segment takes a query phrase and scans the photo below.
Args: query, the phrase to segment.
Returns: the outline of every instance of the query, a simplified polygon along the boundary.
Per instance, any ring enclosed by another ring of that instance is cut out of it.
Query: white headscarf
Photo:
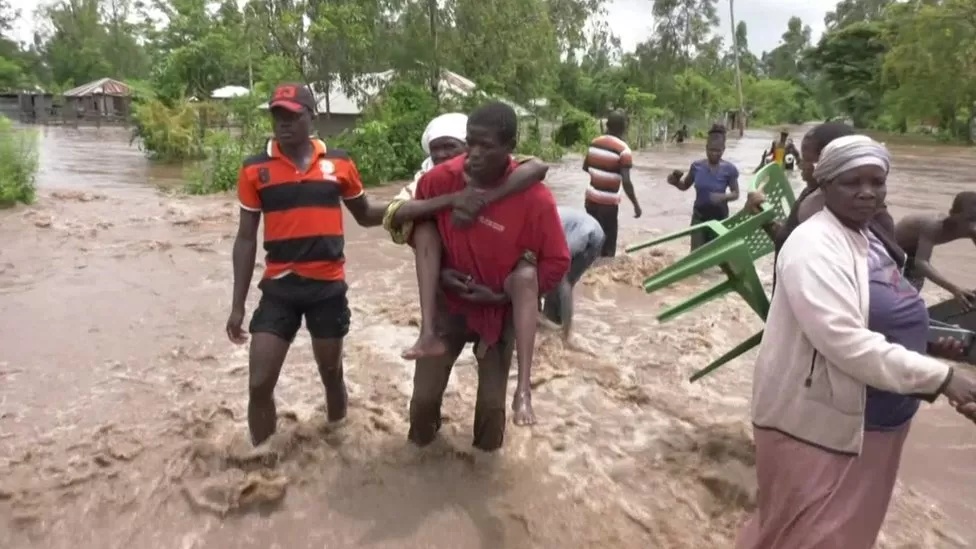
[[[435,118],[429,122],[421,138],[421,145],[425,153],[430,154],[430,142],[443,137],[450,137],[465,143],[466,137],[467,115],[460,113],[446,113]],[[401,192],[396,198],[406,200],[412,199],[416,191],[417,184],[422,175],[433,168],[434,164],[429,155],[422,163],[419,171],[415,174],[414,178]]]
[[[423,149],[426,154],[430,155],[430,143],[438,138],[448,137],[456,139],[465,143],[466,137],[467,115],[460,113],[446,113],[435,118],[429,122],[421,138],[421,144]],[[422,162],[421,173],[425,172],[433,167],[433,163],[429,156]]]
[[[828,144],[823,150],[814,171],[814,178],[819,183],[827,182],[850,170],[866,165],[877,166],[889,173],[891,160],[886,147],[867,136],[861,135],[851,135],[838,138]]]

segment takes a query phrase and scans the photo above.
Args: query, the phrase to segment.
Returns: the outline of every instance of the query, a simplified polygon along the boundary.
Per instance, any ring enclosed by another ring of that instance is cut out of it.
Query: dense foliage
[[[359,127],[338,139],[354,153],[371,182],[401,177],[416,168],[418,126],[422,117],[452,107],[436,85],[443,68],[471,78],[485,94],[507,99],[530,110],[521,145],[524,151],[555,157],[592,137],[609,109],[626,108],[632,119],[630,139],[638,146],[663,137],[667,127],[685,123],[695,132],[738,108],[734,59],[739,59],[745,108],[751,125],[779,124],[837,117],[851,118],[857,125],[895,131],[927,131],[947,139],[971,140],[976,94],[976,4],[971,0],[841,0],[825,19],[826,33],[813,45],[809,24],[793,16],[774,50],[758,54],[750,49],[747,23],[739,20],[732,45],[718,34],[718,10],[729,5],[717,0],[646,0],[653,27],[648,37],[632,51],[624,52],[605,21],[607,0],[329,0],[56,0],[42,4],[33,43],[23,45],[11,39],[11,27],[19,16],[6,0],[0,0],[0,90],[38,86],[55,91],[109,75],[151,90],[136,112],[142,144],[152,156],[162,159],[210,158],[226,139],[210,135],[201,125],[202,113],[220,108],[190,103],[187,98],[206,100],[215,88],[242,84],[263,97],[274,83],[289,79],[309,82],[326,91],[360,92],[359,75],[396,68],[404,85],[390,92],[391,104],[370,106]],[[323,110],[332,109],[328,92]]]

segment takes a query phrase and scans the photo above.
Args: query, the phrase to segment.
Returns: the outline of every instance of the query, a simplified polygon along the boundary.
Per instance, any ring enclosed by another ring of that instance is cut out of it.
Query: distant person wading
[[[726,144],[726,129],[720,125],[714,125],[709,132],[706,144],[706,159],[693,161],[686,175],[677,169],[668,176],[667,183],[684,192],[693,186],[696,194],[691,217],[691,225],[713,220],[718,221],[725,220],[729,215],[728,203],[737,200],[739,196],[738,178],[739,173],[735,165],[722,159]],[[709,231],[699,231],[692,235],[691,249],[694,250],[712,240],[716,236]]]
[[[598,221],[605,234],[605,239],[601,253],[602,257],[615,257],[618,229],[618,219],[621,187],[633,205],[635,218],[639,218],[642,214],[630,177],[633,162],[631,149],[623,139],[627,124],[625,114],[616,111],[607,116],[607,134],[599,136],[591,142],[582,167],[590,175],[590,182],[585,195],[585,211]]]

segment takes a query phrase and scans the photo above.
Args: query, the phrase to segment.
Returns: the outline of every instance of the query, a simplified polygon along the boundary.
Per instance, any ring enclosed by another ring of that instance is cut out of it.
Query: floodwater
[[[728,298],[663,325],[653,319],[660,308],[708,281],[690,281],[646,297],[636,286],[643,277],[684,252],[685,243],[595,268],[578,288],[578,341],[594,353],[565,348],[558,338],[541,333],[534,377],[538,424],[530,429],[509,425],[504,451],[489,457],[470,448],[475,380],[470,353],[463,355],[446,396],[443,437],[421,451],[405,442],[412,366],[397,355],[416,336],[418,314],[412,256],[377,229],[365,231],[347,217],[347,256],[354,329],[346,341],[345,365],[350,394],[350,415],[337,426],[324,421],[323,396],[306,335],[298,336],[278,387],[279,432],[262,448],[252,449],[246,435],[247,349],[229,344],[223,331],[231,293],[230,252],[238,214],[234,196],[181,197],[159,190],[178,186],[181,171],[148,164],[123,130],[46,128],[42,130],[42,166],[38,204],[0,213],[0,457],[0,546],[14,548],[450,548],[730,548],[735,531],[755,499],[749,414],[750,354],[695,385],[686,381],[689,374],[757,330],[761,323],[739,300]],[[976,535],[972,522],[976,431],[941,402],[923,408],[913,426],[896,495],[883,535],[881,547],[965,547]],[[910,211],[946,211],[955,192],[971,187],[976,158],[969,149],[898,146],[889,199],[895,217]],[[703,154],[699,143],[638,153],[635,179],[645,216],[634,220],[623,205],[621,246],[686,225],[692,197],[665,185],[665,174]],[[954,243],[936,251],[937,266],[952,277],[976,287],[975,251],[970,243]],[[549,182],[563,204],[580,204],[585,180],[577,158],[568,158],[550,171]],[[731,143],[726,157],[750,172],[770,135],[758,130]],[[252,312],[259,293],[254,289],[247,304]],[[390,197],[394,187],[370,193]],[[945,297],[928,288],[929,300]]]

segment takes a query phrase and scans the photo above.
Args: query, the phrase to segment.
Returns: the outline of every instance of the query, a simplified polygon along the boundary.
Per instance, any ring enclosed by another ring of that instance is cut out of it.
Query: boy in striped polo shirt
[[[634,217],[639,218],[642,213],[631,181],[632,155],[630,148],[623,139],[627,125],[625,115],[619,111],[613,111],[607,118],[607,134],[599,136],[592,141],[584,160],[583,169],[590,177],[590,182],[585,195],[585,211],[598,221],[605,235],[605,239],[601,253],[602,258],[615,256],[618,227],[618,218],[621,186],[634,207]]]

